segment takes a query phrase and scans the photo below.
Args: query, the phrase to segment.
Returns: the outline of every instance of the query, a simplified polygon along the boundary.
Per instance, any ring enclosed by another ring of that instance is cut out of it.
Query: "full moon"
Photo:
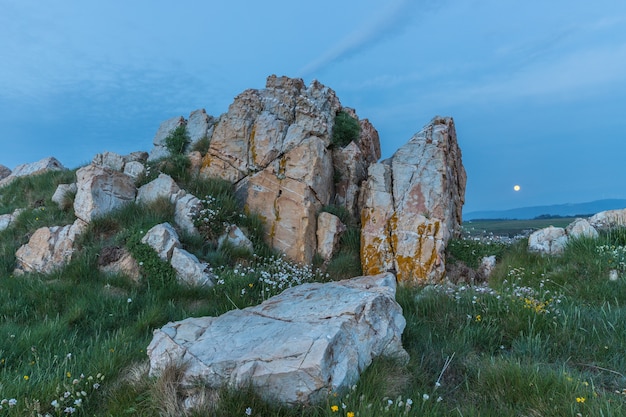
[[[513,191],[517,191],[516,192],[521,190],[521,187],[518,185],[514,185],[513,189],[515,190]]]

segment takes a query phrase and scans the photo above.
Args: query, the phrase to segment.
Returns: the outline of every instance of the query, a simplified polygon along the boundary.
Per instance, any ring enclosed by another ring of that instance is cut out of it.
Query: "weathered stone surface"
[[[128,277],[137,283],[141,277],[140,268],[138,263],[127,249],[119,247],[107,247],[102,250],[98,259],[98,264],[99,270],[107,274],[122,274]]]
[[[341,236],[346,229],[346,227],[337,216],[327,212],[323,212],[318,215],[317,230],[317,253],[326,261],[331,259],[340,240]]]
[[[123,171],[125,175],[127,175],[133,179],[133,181],[137,181],[146,171],[144,164],[138,161],[129,161],[124,165],[124,169]]]
[[[124,161],[125,159],[126,163],[131,162],[139,162],[143,164],[147,161],[149,155],[147,152],[143,151],[136,151],[124,156]]]
[[[169,156],[170,154],[165,145],[165,139],[178,127],[186,124],[185,120],[181,115],[162,122],[153,139],[153,147],[148,158],[148,161],[152,161]]]
[[[170,263],[176,272],[179,282],[192,286],[214,286],[215,277],[207,272],[208,264],[200,262],[196,256],[184,250],[174,246],[172,253]]]
[[[250,384],[265,398],[286,403],[312,403],[321,399],[330,391],[345,389],[355,383],[374,358],[382,356],[408,361],[408,355],[401,345],[401,336],[405,323],[401,308],[395,300],[396,279],[391,273],[336,282],[307,284],[291,288],[257,306],[229,312],[219,317],[190,318],[182,321],[168,324],[154,332],[154,337],[147,350],[150,360],[150,374],[157,375],[171,362],[188,364],[183,381],[189,385],[198,377],[209,387],[231,386],[244,388]]]
[[[77,186],[75,182],[70,184],[59,184],[52,197],[51,200],[55,203],[62,208],[66,205],[66,196],[73,193],[77,193]]]
[[[244,233],[238,226],[233,224],[227,227],[224,234],[218,238],[218,248],[220,248],[227,243],[235,247],[240,248],[246,249],[252,253],[254,250],[253,244]]]
[[[598,229],[602,229],[614,227],[622,227],[626,226],[626,209],[619,209],[615,210],[609,210],[597,213],[589,219],[589,223],[594,227]]]
[[[569,238],[587,237],[592,238],[597,238],[599,235],[597,230],[590,224],[588,220],[582,218],[578,218],[571,223],[566,227],[566,233]]]
[[[192,176],[198,176],[202,167],[202,158],[203,160],[202,154],[198,151],[193,151],[188,154],[189,163],[190,161],[189,171]]]
[[[202,204],[200,200],[192,194],[187,193],[176,200],[175,207],[175,223],[185,232],[192,235],[198,233],[198,231],[194,224],[193,219],[194,214],[198,212],[202,208]],[[179,196],[183,193],[178,193]]]
[[[181,189],[169,175],[161,173],[157,178],[139,188],[136,201],[140,204],[149,204],[161,199],[165,199],[174,202],[178,198],[177,196]]]
[[[8,228],[15,220],[23,210],[24,209],[16,209],[12,213],[1,215],[0,216],[0,231],[2,231]]]
[[[343,148],[333,149],[332,154],[333,163],[336,181],[334,203],[339,206],[343,206],[357,219],[360,215],[360,208],[358,205],[358,198],[362,182],[367,178],[367,171],[370,164],[360,148],[355,142],[351,142]]]
[[[49,273],[70,261],[74,251],[74,242],[76,237],[86,229],[87,224],[78,218],[73,224],[64,226],[43,227],[36,230],[31,237],[28,243],[20,247],[16,253],[17,266],[14,273],[19,275],[25,272],[34,272]]]
[[[156,225],[146,232],[145,236],[142,238],[141,242],[150,246],[156,251],[161,259],[168,262],[171,259],[174,248],[178,248],[181,246],[178,234],[174,228],[168,223],[164,223]]]
[[[563,252],[568,241],[568,237],[564,228],[549,226],[549,227],[538,230],[534,232],[529,236],[528,243],[528,247],[529,251],[549,255],[561,254]]]
[[[89,222],[95,218],[102,216],[135,200],[136,189],[131,178],[124,174],[104,167],[93,165],[88,165],[78,170],[76,174],[77,182],[77,191],[74,203],[74,210],[77,217],[86,222]]]
[[[122,172],[124,168],[126,162],[124,157],[116,153],[107,151],[103,153],[97,154],[93,158],[91,163],[94,165],[101,166],[108,168],[112,170]]]
[[[0,187],[4,186],[9,184],[17,178],[25,176],[35,175],[51,171],[58,171],[67,169],[54,157],[48,157],[36,162],[23,164],[22,164],[15,168],[9,175],[2,179],[0,179]]]
[[[211,138],[216,119],[206,113],[205,109],[200,109],[192,112],[189,117],[186,123],[187,132],[190,138],[189,149],[191,149],[199,141],[205,138]]]
[[[448,240],[459,233],[462,220],[461,214],[464,197],[466,178],[452,118],[435,117],[424,129],[415,135],[386,162],[371,165],[368,172],[368,179],[363,185],[361,210],[362,230],[362,240],[361,257],[364,273],[372,274],[394,269],[397,271],[398,280],[405,283],[414,283],[441,280],[445,272],[444,253]],[[393,268],[389,263],[393,259]]]
[[[11,174],[11,169],[5,166],[0,164],[0,180],[2,180],[7,177]]]

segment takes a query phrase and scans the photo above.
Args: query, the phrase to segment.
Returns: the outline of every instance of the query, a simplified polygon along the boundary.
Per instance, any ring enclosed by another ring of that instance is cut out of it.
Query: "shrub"
[[[335,118],[332,139],[331,141],[334,146],[344,147],[352,141],[357,141],[360,133],[360,124],[357,120],[344,111],[340,111]]]
[[[175,129],[166,137],[165,141],[165,145],[169,152],[173,155],[179,155],[183,154],[187,145],[191,141],[185,125],[181,125]]]

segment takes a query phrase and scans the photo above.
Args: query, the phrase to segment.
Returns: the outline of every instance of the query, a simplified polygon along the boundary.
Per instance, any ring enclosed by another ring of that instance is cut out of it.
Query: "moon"
[[[521,190],[521,187],[518,185],[514,185],[513,189],[517,192]]]

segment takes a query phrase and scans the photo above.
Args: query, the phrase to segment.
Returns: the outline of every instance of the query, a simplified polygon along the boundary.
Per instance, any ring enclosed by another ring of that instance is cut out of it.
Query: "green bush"
[[[332,139],[331,143],[335,146],[344,147],[352,141],[357,141],[360,133],[360,124],[357,120],[344,111],[340,111],[335,118]]]
[[[175,129],[166,137],[165,141],[165,145],[169,152],[173,155],[179,155],[183,154],[187,145],[191,141],[185,125],[180,125]]]

